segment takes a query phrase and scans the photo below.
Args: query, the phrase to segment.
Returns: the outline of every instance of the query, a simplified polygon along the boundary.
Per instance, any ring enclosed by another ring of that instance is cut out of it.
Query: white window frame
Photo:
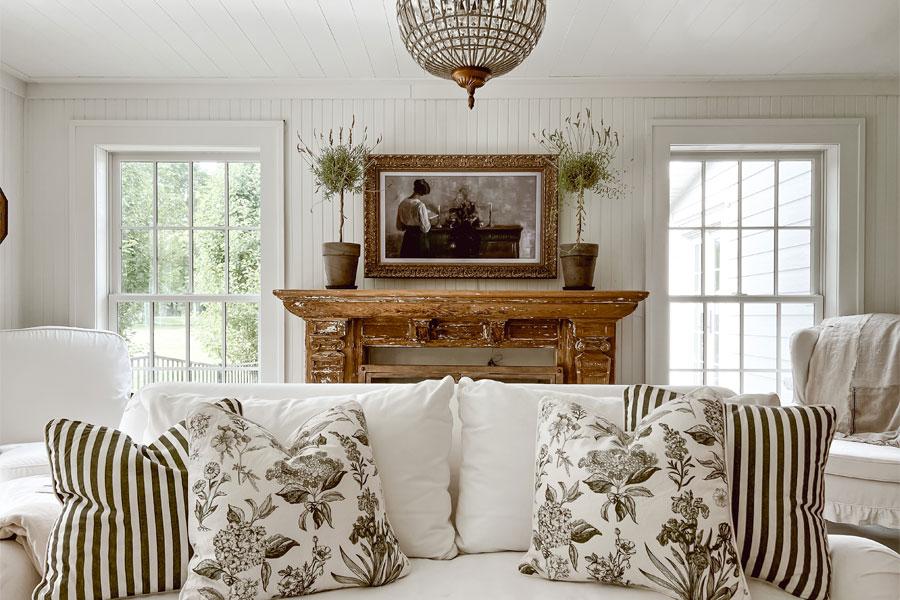
[[[261,246],[260,251],[259,346],[259,382],[284,382],[285,320],[283,306],[271,292],[284,287],[285,273],[284,248],[284,122],[278,121],[106,121],[71,121],[69,129],[69,204],[70,244],[69,251],[70,321],[80,327],[115,329],[116,324],[110,322],[109,294],[114,288],[110,284],[111,265],[110,240],[119,233],[110,226],[110,156],[133,153],[167,153],[198,156],[209,155],[254,156],[260,164],[260,216]]]
[[[647,366],[646,380],[666,383],[669,372],[668,228],[669,212],[669,164],[673,153],[727,151],[815,152],[821,154],[822,205],[819,232],[821,242],[818,262],[821,266],[819,289],[823,297],[822,309],[816,313],[826,317],[859,313],[863,308],[864,269],[865,121],[861,118],[841,119],[655,119],[648,121],[648,193],[645,199],[645,214],[649,215],[646,262],[648,289],[645,357]]]

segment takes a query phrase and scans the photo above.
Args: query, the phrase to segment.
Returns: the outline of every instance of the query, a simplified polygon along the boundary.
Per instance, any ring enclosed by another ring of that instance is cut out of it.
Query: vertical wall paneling
[[[825,117],[865,117],[867,129],[865,310],[900,312],[900,209],[898,199],[898,96],[832,96],[627,97],[509,98],[484,97],[471,112],[460,99],[426,98],[269,98],[221,99],[214,98],[34,99],[24,100],[27,208],[23,239],[0,247],[0,268],[7,272],[13,251],[21,267],[16,292],[0,290],[2,324],[34,325],[69,322],[67,179],[67,126],[70,119],[283,119],[286,123],[286,285],[299,288],[320,287],[324,284],[319,244],[337,237],[336,207],[316,197],[309,173],[296,150],[296,133],[310,140],[314,133],[348,123],[354,113],[359,124],[368,125],[371,136],[384,135],[379,152],[443,153],[540,152],[530,133],[559,126],[563,119],[587,107],[618,131],[623,138],[616,166],[624,171],[625,195],[619,200],[589,198],[588,239],[601,245],[597,280],[603,289],[644,287],[647,215],[643,204],[647,179],[645,124],[651,118]],[[365,288],[558,289],[559,281],[447,280],[362,280]],[[619,381],[642,380],[644,369],[644,313],[641,309],[620,324]],[[4,93],[4,188],[15,189],[16,183],[16,162],[6,156],[21,150],[23,100]],[[286,339],[289,380],[301,380],[303,370],[303,329],[298,319],[289,318]],[[350,200],[345,235],[350,242],[362,240],[362,199]],[[574,238],[574,218],[567,206],[560,220],[562,241]]]
[[[24,135],[25,113],[25,99],[5,86],[0,89],[0,184],[9,200],[9,235],[0,247],[0,329],[20,327],[23,322],[24,298],[21,292],[23,280],[27,272],[24,265],[26,232],[24,228],[28,207],[25,196],[24,179],[25,141]]]

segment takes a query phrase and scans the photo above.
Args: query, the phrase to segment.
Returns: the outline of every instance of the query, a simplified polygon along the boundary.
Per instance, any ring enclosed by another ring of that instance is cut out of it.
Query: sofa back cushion
[[[63,327],[39,327],[28,329],[0,331],[0,444],[42,441],[45,424],[52,418],[65,418],[83,420],[99,425],[114,426],[118,424],[132,387],[130,362],[125,342],[119,335],[110,332]]]
[[[503,550],[527,550],[530,542],[536,432],[538,419],[538,404],[542,395],[581,403],[621,426],[623,414],[621,395],[604,398],[561,392],[558,387],[538,389],[486,380],[476,381],[464,377],[460,382],[457,395],[461,425],[461,458],[455,519],[457,531],[457,546],[465,553],[493,552]]]
[[[408,557],[447,559],[456,555],[455,534],[451,521],[450,474],[450,457],[452,422],[450,404],[454,391],[454,380],[448,376],[445,380],[379,386],[315,384],[293,385],[253,385],[149,386],[142,392],[142,403],[147,413],[147,435],[151,437],[169,424],[182,419],[203,402],[224,390],[241,401],[247,418],[265,427],[280,439],[288,439],[306,420],[323,411],[348,401],[360,402],[367,419],[372,446],[383,483],[388,516],[400,541],[401,548]]]

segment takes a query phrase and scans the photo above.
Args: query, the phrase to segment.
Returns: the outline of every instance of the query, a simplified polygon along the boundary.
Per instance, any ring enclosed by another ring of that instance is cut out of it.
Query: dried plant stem
[[[339,217],[340,221],[339,226],[339,242],[343,244],[343,234],[345,217],[344,214],[344,189],[341,189],[339,193]]]
[[[576,230],[576,244],[580,245],[582,241],[582,237],[584,222],[586,218],[585,203],[585,190],[581,189],[577,200],[576,211],[576,217],[577,221]]]

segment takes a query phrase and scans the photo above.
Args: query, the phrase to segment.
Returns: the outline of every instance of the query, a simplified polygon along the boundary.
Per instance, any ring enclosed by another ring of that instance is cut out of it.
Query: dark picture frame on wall
[[[365,276],[377,278],[556,278],[557,272],[558,213],[556,165],[550,155],[523,154],[519,155],[371,155],[366,169],[364,206],[365,250]]]

